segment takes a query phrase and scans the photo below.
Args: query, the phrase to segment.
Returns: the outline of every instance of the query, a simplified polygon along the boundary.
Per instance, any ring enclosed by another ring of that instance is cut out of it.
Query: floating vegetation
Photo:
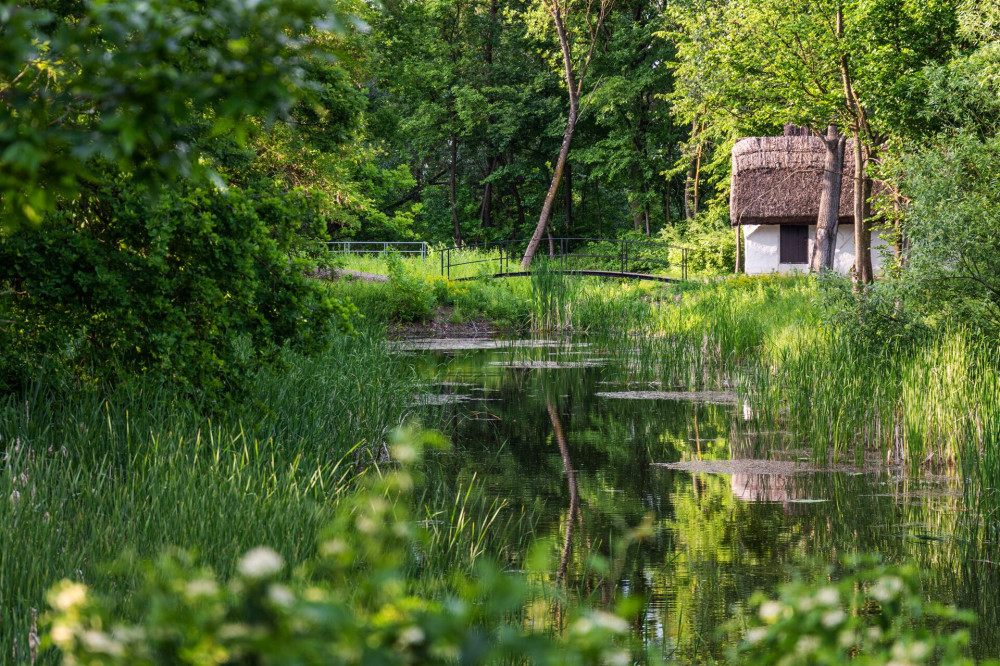
[[[741,474],[774,475],[791,475],[801,473],[811,473],[829,471],[844,471],[840,466],[833,468],[822,468],[803,463],[779,460],[753,459],[729,459],[727,460],[695,460],[670,463],[651,463],[654,466],[693,473],[720,474],[728,475]]]
[[[613,399],[654,400],[688,401],[712,404],[731,405],[737,404],[737,398],[735,393],[727,391],[622,391],[620,392],[596,392],[594,395],[599,397]]]
[[[438,406],[461,403],[470,400],[470,396],[459,394],[441,393],[443,394],[420,394],[416,396],[413,401],[409,403],[412,406]]]
[[[584,361],[546,361],[536,360],[514,361],[498,361],[490,362],[488,365],[513,369],[564,369],[600,367],[607,359],[589,359]]]
[[[390,348],[395,351],[470,351],[515,348],[532,348],[555,347],[565,344],[558,341],[545,339],[517,340],[507,340],[488,338],[414,338],[416,339],[399,340],[390,342]]]

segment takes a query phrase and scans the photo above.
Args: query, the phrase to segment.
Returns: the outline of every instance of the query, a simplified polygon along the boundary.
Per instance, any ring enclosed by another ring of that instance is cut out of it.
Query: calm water
[[[722,656],[725,647],[719,633],[725,620],[742,611],[753,591],[772,592],[797,571],[811,578],[847,552],[878,552],[891,562],[916,562],[926,574],[925,591],[927,598],[972,608],[984,617],[974,636],[977,655],[1000,653],[997,615],[998,577],[982,552],[972,553],[962,535],[963,504],[959,482],[948,477],[917,478],[896,470],[863,471],[842,467],[835,471],[791,472],[787,463],[772,469],[736,452],[754,449],[753,411],[722,392],[700,396],[698,401],[671,396],[654,400],[606,395],[629,391],[661,391],[661,385],[628,383],[628,362],[585,343],[522,347],[407,350],[427,384],[418,408],[430,425],[438,425],[451,436],[455,448],[430,460],[429,483],[464,489],[472,483],[484,512],[495,501],[505,503],[487,547],[508,559],[511,570],[521,568],[527,545],[542,538],[550,540],[554,570],[534,573],[565,581],[568,589],[598,604],[610,604],[622,595],[638,593],[647,600],[636,629],[653,649],[687,662]],[[608,576],[599,576],[585,566],[592,554],[608,556],[614,564]],[[622,538],[645,520],[652,522],[649,538],[627,545]],[[692,469],[673,469],[666,464],[688,462]],[[784,452],[782,459],[795,462],[800,456]]]

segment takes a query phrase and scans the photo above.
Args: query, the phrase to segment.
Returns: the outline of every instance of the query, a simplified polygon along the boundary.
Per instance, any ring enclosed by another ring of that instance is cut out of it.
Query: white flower
[[[757,627],[748,631],[745,638],[748,643],[754,644],[759,642],[767,635],[768,631],[766,627]]]
[[[347,544],[343,540],[336,538],[324,542],[320,547],[320,551],[323,555],[330,556],[336,556],[347,552],[348,548]]]
[[[94,652],[102,653],[113,656],[120,656],[123,652],[123,648],[119,643],[103,632],[92,630],[82,632],[81,641],[89,651]]]
[[[819,604],[827,606],[834,606],[839,602],[840,598],[839,593],[836,588],[830,587],[824,587],[817,592],[815,598]]]
[[[215,595],[218,590],[218,587],[215,581],[208,579],[198,579],[188,583],[185,590],[187,595],[192,598]]]
[[[625,620],[615,615],[601,611],[596,611],[591,616],[596,625],[609,630],[615,633],[622,634],[628,630],[628,625]]]
[[[50,602],[55,609],[62,612],[66,612],[82,604],[86,601],[88,592],[87,587],[79,583],[75,583],[68,581],[64,581],[60,586],[54,598],[50,598]]]
[[[58,645],[63,645],[69,643],[73,638],[73,630],[71,626],[61,623],[56,623],[49,633],[53,641]]]
[[[283,561],[280,555],[269,547],[259,547],[251,550],[241,559],[238,565],[239,572],[245,577],[256,579],[269,577],[279,572],[283,566]]]
[[[271,602],[277,606],[288,607],[294,603],[295,599],[294,593],[287,587],[283,585],[271,584],[268,589],[268,597]]]
[[[846,618],[846,615],[844,611],[840,609],[831,610],[824,613],[821,618],[822,625],[827,628],[833,628],[840,625]]]
[[[418,644],[424,642],[425,636],[423,630],[416,626],[409,626],[401,632],[398,639],[398,643],[403,647]]]
[[[769,600],[762,604],[759,610],[759,617],[765,622],[769,624],[774,623],[779,617],[783,609],[782,604],[773,600]]]
[[[871,596],[883,603],[888,602],[896,598],[903,588],[903,582],[899,577],[893,576],[882,576],[871,589]]]
[[[813,652],[820,647],[820,639],[815,636],[803,636],[796,642],[796,651],[801,654],[808,654]]]

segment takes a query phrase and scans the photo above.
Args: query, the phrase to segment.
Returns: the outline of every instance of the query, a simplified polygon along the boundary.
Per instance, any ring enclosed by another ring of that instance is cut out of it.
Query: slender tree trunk
[[[577,105],[572,102],[562,143],[549,188],[544,201],[537,226],[528,245],[521,263],[521,270],[527,271],[536,252],[542,236],[546,232],[559,186],[568,156],[577,119]]]
[[[551,232],[551,228],[547,226],[546,231],[549,249],[549,255],[550,259],[555,257],[555,249],[554,240]]]
[[[641,227],[642,219],[641,211],[636,190],[630,196],[630,205],[632,209],[633,224],[635,232],[639,232]],[[633,186],[639,181],[639,175],[638,164],[634,162],[631,169],[631,177]]]
[[[836,246],[843,172],[843,162],[846,140],[839,132],[836,126],[831,124],[822,138],[826,151],[816,233],[810,265],[811,270],[819,272],[833,269],[834,254]]]
[[[567,162],[565,169],[564,196],[565,218],[565,228],[568,236],[572,226],[573,210],[572,168],[570,163]]]
[[[492,90],[493,72],[493,61],[494,41],[496,33],[497,0],[491,0],[489,10],[490,23],[485,42],[486,81]],[[485,229],[492,225],[492,212],[493,184],[488,179],[484,187],[483,199],[480,212],[481,228]],[[491,176],[496,169],[498,160],[495,154],[495,147],[492,140],[488,140],[487,179]],[[487,116],[487,123],[491,128],[495,122],[495,117],[491,114]],[[492,94],[487,97],[487,102],[492,106],[494,99]]]
[[[484,188],[483,197],[480,210],[480,215],[481,229],[489,228],[492,224],[492,211],[493,185],[491,181],[486,181]],[[491,156],[487,160],[487,179],[496,169],[497,162],[496,158]]]
[[[670,197],[670,181],[668,178],[664,188],[662,191],[662,195],[664,214],[664,218],[665,226],[669,227],[671,224]]]
[[[894,246],[894,254],[897,261],[901,266],[904,259],[904,252],[905,248],[904,239],[901,227],[901,206],[898,193],[893,196],[893,208]]]
[[[600,196],[600,183],[595,178],[595,198],[597,210],[598,225],[599,227],[598,236],[603,238],[603,223],[602,210]]]
[[[692,203],[692,192],[695,172],[694,163],[692,162],[689,167],[689,169],[685,180],[683,196],[684,198],[684,212],[685,218],[689,220],[693,218],[695,213]]]
[[[644,208],[645,235],[649,238],[651,234],[650,221],[650,214],[648,184],[644,183],[643,187],[644,199],[643,210]]]
[[[456,192],[457,149],[458,146],[456,137],[452,133],[451,140],[451,156],[449,168],[449,192],[451,212],[454,230],[455,242],[457,246],[462,246],[462,241],[461,232],[457,213]]]
[[[694,216],[698,216],[700,201],[699,189],[700,181],[700,173],[704,144],[699,140],[699,146],[696,156],[692,198],[693,212]]]
[[[868,223],[868,201],[871,182],[867,175],[867,160],[861,134],[859,130],[854,136],[854,193],[853,208],[855,224],[854,229],[855,260],[854,271],[854,279],[857,284],[867,284],[873,281],[873,268],[871,258],[871,232]]]
[[[743,239],[742,226],[738,224],[735,225],[736,241],[735,273],[739,274],[743,272]]]
[[[511,182],[511,191],[514,198],[516,208],[518,217],[518,225],[517,230],[522,229],[527,225],[523,206],[516,183]],[[517,236],[516,229],[513,237]]]
[[[536,226],[521,263],[522,270],[528,270],[538,246],[550,220],[554,203],[570,149],[575,128],[579,118],[580,108],[579,100],[584,80],[605,18],[610,7],[610,0],[601,0],[596,17],[591,13],[588,5],[587,24],[590,29],[588,50],[579,71],[579,78],[574,70],[573,57],[571,51],[571,39],[567,32],[563,19],[564,6],[553,0],[543,0],[553,22],[558,38],[562,55],[565,79],[569,98],[569,111],[562,143],[549,188]]]

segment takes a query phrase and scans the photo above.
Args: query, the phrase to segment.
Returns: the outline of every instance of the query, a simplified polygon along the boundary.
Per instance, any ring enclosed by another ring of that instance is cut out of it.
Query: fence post
[[[441,251],[440,256],[441,265],[440,274],[443,277],[445,274],[445,264],[444,266],[445,256],[444,251]]]
[[[427,246],[426,242],[421,242],[421,252],[422,260],[426,260],[427,256]]]
[[[451,250],[450,247],[447,251],[447,277],[450,281],[450,268],[451,264],[450,257]]]

